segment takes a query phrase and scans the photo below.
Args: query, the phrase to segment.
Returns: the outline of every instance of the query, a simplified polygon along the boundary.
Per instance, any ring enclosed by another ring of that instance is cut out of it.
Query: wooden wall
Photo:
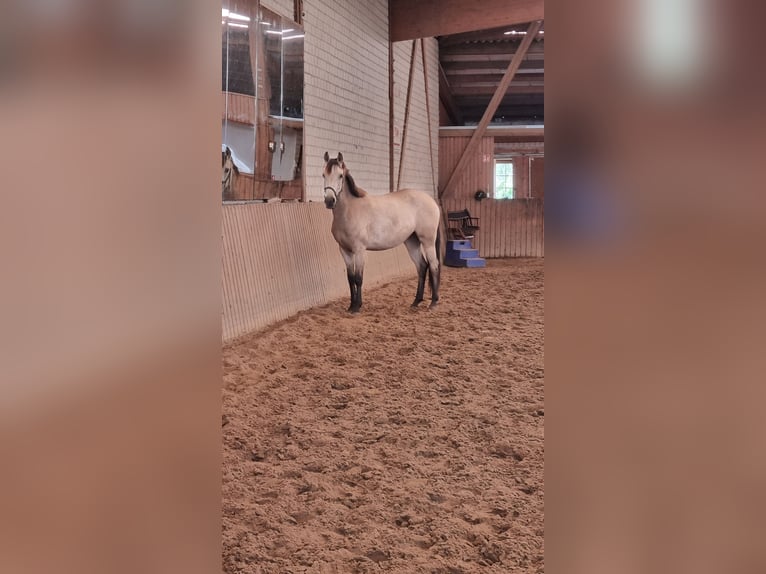
[[[222,118],[248,125],[255,125],[255,98],[247,95],[228,92],[221,92],[222,112]]]
[[[297,179],[290,181],[257,181],[252,174],[241,173],[234,176],[232,187],[232,194],[224,194],[223,201],[240,201],[264,199],[276,199],[299,200],[302,198],[302,179]]]
[[[537,198],[503,200],[487,199],[478,202],[472,198],[445,199],[443,206],[447,211],[469,210],[472,216],[479,217],[480,230],[476,233],[473,243],[474,248],[478,249],[481,257],[491,258],[514,257],[544,257],[544,200]]]
[[[484,137],[466,166],[456,183],[456,190],[453,197],[465,198],[469,196],[473,197],[474,193],[480,189],[490,193],[492,189],[494,143],[492,137]],[[452,171],[457,163],[470,138],[462,136],[447,137],[439,136],[439,190],[444,189]]]
[[[506,200],[496,200],[491,197],[494,187],[494,137],[485,136],[460,176],[453,194],[443,199],[442,206],[445,211],[456,211],[466,209],[474,216],[480,218],[480,228],[474,239],[474,247],[478,249],[481,256],[490,258],[503,257],[544,257],[544,201],[542,193],[542,178],[539,184],[540,189],[535,192],[541,194],[529,198]],[[439,148],[439,188],[443,189],[469,140],[468,136],[440,135]],[[473,197],[478,190],[486,191],[490,198],[479,201]],[[535,177],[525,170],[525,177]],[[538,189],[533,179],[532,190]],[[524,156],[523,161],[528,163],[528,158]]]
[[[544,157],[532,157],[530,160],[531,194],[532,197],[540,198],[544,198]]]
[[[321,203],[281,203],[261,204],[248,203],[244,204],[224,204],[222,228],[223,304],[222,317],[224,342],[284,319],[302,310],[348,296],[348,286],[345,267],[337,245],[330,232],[332,213]],[[364,279],[365,288],[401,277],[416,276],[415,268],[402,245],[391,251],[368,253]],[[338,301],[338,313],[345,312],[349,300]],[[401,305],[409,305],[411,301],[408,294]]]

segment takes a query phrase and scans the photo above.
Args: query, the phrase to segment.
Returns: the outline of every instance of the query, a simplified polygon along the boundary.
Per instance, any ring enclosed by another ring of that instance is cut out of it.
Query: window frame
[[[494,159],[492,180],[493,190],[492,195],[493,199],[500,200],[516,199],[515,174],[516,170],[515,157],[503,156],[496,156]],[[498,179],[497,168],[498,164],[511,165],[511,172],[510,176],[511,180],[511,197],[497,197],[497,177]]]

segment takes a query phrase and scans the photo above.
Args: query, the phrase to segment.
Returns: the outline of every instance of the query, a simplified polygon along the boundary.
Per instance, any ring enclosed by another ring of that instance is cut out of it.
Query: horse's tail
[[[435,241],[435,247],[437,258],[438,263],[439,261],[439,270],[437,276],[438,278],[442,267],[443,260],[441,244],[441,220],[437,227],[437,231]],[[432,275],[431,268],[426,259],[425,262],[427,266],[426,268],[428,276],[429,283],[433,286],[433,280]]]
[[[441,220],[437,228],[437,232],[435,242],[436,251],[437,255],[437,259],[439,262],[440,268],[443,262],[442,248],[441,235]]]

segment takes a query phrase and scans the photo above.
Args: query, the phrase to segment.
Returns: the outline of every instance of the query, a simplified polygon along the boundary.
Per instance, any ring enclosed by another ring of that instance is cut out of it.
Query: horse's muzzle
[[[330,209],[334,209],[337,200],[336,199],[333,195],[326,195],[324,199],[325,204],[326,208]]]

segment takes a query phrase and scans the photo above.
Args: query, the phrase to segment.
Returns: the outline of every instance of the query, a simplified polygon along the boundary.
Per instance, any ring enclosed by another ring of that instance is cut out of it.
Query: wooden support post
[[[431,123],[432,123],[430,111],[428,73],[427,60],[424,40],[422,37],[420,41],[422,57],[422,65],[423,69],[426,111],[429,145],[430,167],[432,183],[434,191],[438,193],[434,173],[433,146],[432,142]]]
[[[417,46],[416,40],[412,40],[411,56],[405,109],[404,124],[403,122],[402,137],[398,173],[396,187],[395,191],[400,188],[403,161],[405,149],[411,99],[412,83],[414,71],[416,45]]]
[[[444,188],[441,193],[443,197],[449,196],[454,189],[458,176],[462,171],[471,155],[475,151],[485,132],[487,127],[505,94],[529,47],[536,37],[542,21],[531,22],[524,38],[515,53],[489,104],[472,136],[451,174]]]
[[[436,200],[439,205],[442,217],[440,225],[442,228],[442,235],[446,240],[446,231],[448,226],[447,215],[446,211],[440,201],[438,189],[434,173],[434,165],[433,148],[431,128],[430,99],[428,77],[428,70],[426,53],[424,39],[420,39],[421,46],[422,60],[424,79],[424,85],[426,105],[426,112],[429,141],[429,150],[432,185]],[[439,260],[443,261],[443,255],[442,244],[437,245]]]
[[[293,20],[299,25],[303,26],[303,0],[294,0],[294,16]]]
[[[394,107],[395,103],[394,98],[394,67],[393,44],[389,34],[388,46],[389,82],[389,191],[394,191]],[[391,7],[389,2],[389,20],[390,22]]]

